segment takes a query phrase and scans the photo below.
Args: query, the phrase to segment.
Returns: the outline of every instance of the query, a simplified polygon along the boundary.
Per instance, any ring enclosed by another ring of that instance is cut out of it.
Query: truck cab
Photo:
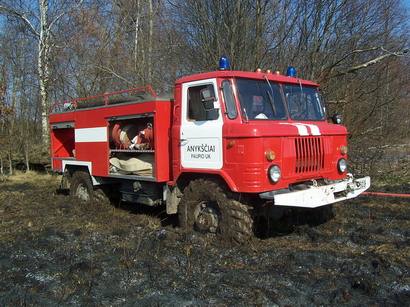
[[[324,205],[356,195],[369,186],[369,177],[355,183],[362,189],[355,189],[347,193],[338,193],[338,187],[331,185],[336,191],[325,200],[319,191],[328,192],[322,189],[307,198],[305,194],[294,203],[289,203],[284,194],[289,193],[300,184],[318,186],[322,183],[337,183],[350,181],[351,176],[347,171],[347,131],[344,126],[328,122],[318,84],[302,79],[265,72],[218,71],[181,78],[176,83],[176,96],[172,132],[173,164],[173,174],[177,177],[185,173],[209,173],[218,174],[234,192],[255,194],[264,199],[277,199],[275,205],[307,207],[312,208]]]
[[[62,187],[69,188],[72,195],[86,201],[105,195],[109,198],[116,193],[120,200],[153,206],[165,204],[168,214],[178,214],[180,226],[188,231],[195,230],[217,234],[242,244],[253,235],[255,217],[261,207],[270,208],[270,212],[280,212],[274,209],[307,208],[311,214],[319,216],[330,210],[333,203],[358,196],[370,186],[370,177],[354,179],[347,169],[347,130],[342,124],[329,122],[318,84],[298,78],[294,74],[286,75],[259,70],[251,72],[229,70],[225,68],[218,71],[190,75],[176,80],[173,98],[158,97],[151,87],[141,95],[118,99],[118,95],[140,92],[140,88],[65,102],[63,109],[50,115],[51,145],[53,170],[64,174]],[[82,101],[93,103],[79,107]]]

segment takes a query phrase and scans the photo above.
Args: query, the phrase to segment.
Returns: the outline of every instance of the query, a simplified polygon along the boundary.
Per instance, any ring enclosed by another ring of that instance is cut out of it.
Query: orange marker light
[[[265,152],[265,156],[268,161],[273,161],[276,157],[275,152],[271,150],[269,150]]]
[[[227,149],[229,149],[233,147],[234,147],[235,143],[235,140],[231,140],[227,142]]]
[[[341,146],[340,148],[340,152],[342,155],[346,155],[348,150],[347,147],[348,146]]]

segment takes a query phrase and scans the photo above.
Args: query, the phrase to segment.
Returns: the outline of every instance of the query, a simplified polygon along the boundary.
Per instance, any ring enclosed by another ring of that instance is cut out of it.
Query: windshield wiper
[[[270,89],[270,93],[267,89],[266,92],[268,95],[269,99],[273,112],[274,115],[276,116],[277,113],[276,110],[274,103],[273,96],[273,89],[270,83],[270,82],[266,76],[266,74],[264,77],[268,84]]]
[[[246,109],[244,106],[243,110],[242,110],[245,117],[246,121],[249,121],[248,115],[246,111]]]

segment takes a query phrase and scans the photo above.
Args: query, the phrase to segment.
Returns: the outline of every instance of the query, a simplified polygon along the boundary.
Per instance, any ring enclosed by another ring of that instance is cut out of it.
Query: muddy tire
[[[248,241],[253,235],[253,220],[249,211],[249,207],[236,200],[231,197],[231,193],[222,187],[217,182],[203,179],[192,180],[185,189],[180,203],[178,207],[178,213],[179,225],[188,232],[194,230],[207,233],[214,233],[221,238],[238,244],[242,244]]]
[[[93,187],[90,176],[87,172],[81,171],[75,171],[72,176],[71,178],[70,189],[70,195],[75,197],[82,201],[83,202],[89,202],[92,200],[93,196]]]
[[[92,200],[97,203],[110,205],[108,204],[115,204],[119,202],[114,197],[110,197],[110,195],[107,191],[107,190],[102,187],[98,187],[93,190]]]
[[[83,171],[77,171],[71,176],[70,189],[70,195],[77,198],[84,203],[95,202],[107,204],[111,202],[107,195],[106,191],[104,191],[102,187],[98,187],[94,189],[90,176],[87,172]]]

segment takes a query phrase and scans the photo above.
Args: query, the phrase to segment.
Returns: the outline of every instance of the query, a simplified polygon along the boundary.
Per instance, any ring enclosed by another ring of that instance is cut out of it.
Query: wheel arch
[[[64,173],[68,173],[71,177],[76,171],[82,171],[87,173],[91,176],[90,172],[88,168],[89,167],[84,166],[74,165],[66,165],[64,171]]]
[[[67,174],[67,172],[69,177],[70,177],[77,171],[82,171],[88,173],[91,179],[93,186],[99,185],[101,184],[92,174],[92,163],[87,161],[63,161],[62,170],[63,168],[63,174]]]

